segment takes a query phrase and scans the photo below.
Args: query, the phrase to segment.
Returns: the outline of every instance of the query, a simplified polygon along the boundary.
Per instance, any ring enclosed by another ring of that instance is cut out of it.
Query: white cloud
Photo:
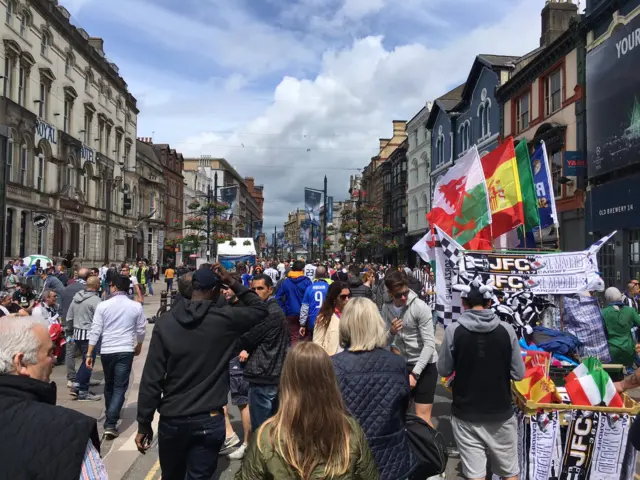
[[[255,82],[247,83],[247,75],[255,74],[255,66],[240,65],[236,55],[224,54],[229,73],[226,77],[202,82],[177,76],[147,74],[142,66],[135,69],[124,60],[118,63],[134,94],[143,99],[139,123],[140,135],[144,136],[155,130],[158,140],[167,141],[187,155],[207,154],[224,156],[244,175],[250,175],[265,186],[265,227],[282,226],[288,212],[303,205],[303,187],[321,188],[323,175],[328,174],[330,195],[339,200],[347,195],[349,176],[358,173],[355,169],[364,167],[377,152],[378,138],[391,135],[391,119],[410,119],[423,105],[465,80],[475,56],[481,53],[521,55],[537,46],[539,35],[538,19],[542,5],[534,0],[513,1],[496,23],[471,29],[450,31],[445,46],[411,43],[392,49],[385,48],[381,35],[356,39],[345,49],[326,50],[319,58],[310,54],[316,49],[300,44],[300,37],[287,44],[288,34],[261,26],[255,38],[247,37],[243,45],[230,45],[238,40],[238,31],[223,40],[226,47],[246,52],[245,63],[257,62],[262,66],[279,64],[291,73],[283,78],[267,98],[254,92]],[[221,47],[213,44],[226,34],[215,27],[184,18],[178,18],[179,25],[169,40],[182,48],[191,41],[213,34],[212,45],[217,55]],[[368,15],[365,1],[350,2],[350,15]],[[299,61],[313,66],[318,73],[311,78],[299,77]],[[155,8],[144,23],[150,24],[168,13]],[[465,0],[470,14],[484,6],[475,0]],[[126,12],[132,26],[140,21],[139,16]],[[267,43],[258,56],[253,51],[261,41]],[[409,0],[413,6],[425,0]],[[377,13],[385,16],[386,8]],[[382,4],[380,0],[370,5]]]

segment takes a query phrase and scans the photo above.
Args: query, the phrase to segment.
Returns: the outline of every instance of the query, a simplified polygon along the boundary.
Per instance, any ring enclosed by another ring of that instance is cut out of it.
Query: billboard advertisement
[[[587,112],[587,149],[588,177],[595,177],[640,162],[640,92],[637,87],[640,73],[640,15],[633,19],[626,25],[619,25],[610,38],[587,53],[587,82],[588,88],[586,104]]]

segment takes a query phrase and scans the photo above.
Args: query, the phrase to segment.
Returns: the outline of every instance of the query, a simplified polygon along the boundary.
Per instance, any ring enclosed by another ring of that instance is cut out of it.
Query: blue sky
[[[348,178],[375,156],[379,137],[389,137],[392,119],[409,119],[427,102],[465,80],[475,55],[482,53],[520,55],[537,47],[540,31],[540,13],[544,0],[360,0],[61,0],[70,11],[75,24],[104,39],[107,57],[116,64],[139,104],[138,136],[153,136],[155,142],[167,142],[187,155],[207,154],[226,157],[243,175],[251,175],[265,185],[265,227],[281,226],[288,212],[302,206],[304,186],[320,188],[324,172],[329,176],[330,193],[339,200],[347,196]]]

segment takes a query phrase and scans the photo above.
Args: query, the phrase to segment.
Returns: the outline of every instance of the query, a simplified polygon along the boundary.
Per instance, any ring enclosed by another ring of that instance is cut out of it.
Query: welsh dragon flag
[[[490,227],[491,223],[491,212],[483,168],[476,148],[474,145],[467,153],[456,162],[438,181],[435,187],[433,204],[427,218],[432,228],[435,224],[460,244],[471,250],[488,250],[492,248]]]
[[[573,405],[596,406],[603,404],[610,407],[623,407],[624,403],[608,373],[604,370],[600,361],[594,357],[588,357],[569,374],[565,378],[565,387],[568,394]]]

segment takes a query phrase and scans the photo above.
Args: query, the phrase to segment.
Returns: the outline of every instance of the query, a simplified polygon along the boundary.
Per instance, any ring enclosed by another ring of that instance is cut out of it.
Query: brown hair
[[[345,474],[349,468],[350,456],[349,442],[351,430],[331,360],[325,351],[319,346],[311,342],[301,342],[290,351],[285,360],[280,380],[280,406],[275,416],[268,420],[257,432],[258,447],[262,453],[262,436],[267,425],[272,425],[269,441],[277,454],[281,456],[302,480],[311,480],[314,470],[320,465],[324,465],[323,478],[334,478]],[[309,405],[314,405],[313,413],[309,413]]]
[[[387,276],[386,274],[384,281],[385,285],[389,291],[393,290],[396,288],[409,285],[409,279],[407,275],[404,271],[396,271],[398,270],[390,272]]]
[[[326,328],[329,324],[333,315],[337,300],[343,289],[349,290],[349,286],[346,282],[336,281],[331,284],[328,290],[324,301],[320,309],[316,318],[315,328]]]

